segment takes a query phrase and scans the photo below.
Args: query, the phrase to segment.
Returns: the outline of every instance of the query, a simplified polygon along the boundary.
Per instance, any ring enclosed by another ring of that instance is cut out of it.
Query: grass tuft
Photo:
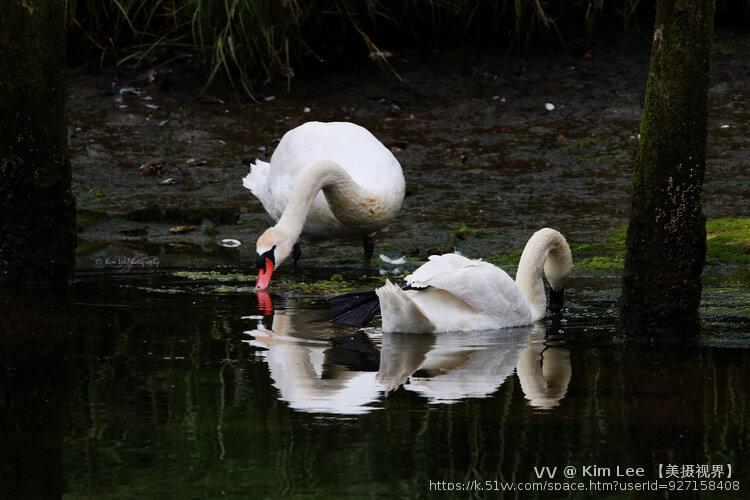
[[[198,56],[208,68],[204,90],[220,77],[237,90],[250,94],[254,84],[267,79],[284,78],[288,84],[305,61],[327,62],[339,52],[371,60],[398,76],[391,63],[392,54],[388,48],[396,46],[435,46],[458,42],[476,41],[502,48],[527,45],[531,40],[545,40],[559,45],[565,41],[560,27],[577,34],[588,32],[609,33],[612,20],[621,20],[623,33],[635,17],[638,0],[497,0],[490,2],[482,0],[117,0],[69,0],[69,29],[79,43],[94,49],[101,63],[111,58],[122,64],[153,67],[187,54]]]

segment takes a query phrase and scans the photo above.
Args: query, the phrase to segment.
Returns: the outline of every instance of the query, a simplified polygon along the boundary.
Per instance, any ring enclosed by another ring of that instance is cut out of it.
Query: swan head
[[[572,254],[570,248],[565,239],[561,234],[556,232],[556,234],[544,265],[544,273],[550,286],[550,294],[549,307],[551,314],[559,313],[564,308],[564,290],[570,276],[572,265]]]
[[[258,239],[256,243],[258,275],[255,289],[266,289],[270,281],[274,271],[291,253],[294,243],[288,235],[284,232],[275,227],[271,227],[264,232]]]

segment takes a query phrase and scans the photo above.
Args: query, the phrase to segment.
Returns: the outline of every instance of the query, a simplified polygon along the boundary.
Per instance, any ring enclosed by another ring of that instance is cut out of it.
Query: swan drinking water
[[[369,262],[374,245],[371,235],[392,221],[399,212],[405,194],[405,182],[400,164],[390,151],[366,129],[353,123],[341,122],[326,123],[309,122],[287,132],[282,138],[269,163],[256,161],[242,183],[261,201],[268,214],[277,222],[259,237],[256,244],[258,259],[258,280],[255,288],[266,289],[274,270],[292,253],[295,265],[300,253],[298,241],[301,236],[317,239],[347,236],[364,236],[365,260]]]
[[[453,331],[486,330],[531,324],[545,317],[547,303],[543,275],[550,284],[550,310],[555,313],[563,308],[564,291],[572,266],[572,254],[564,237],[556,230],[545,228],[536,232],[529,240],[521,256],[515,281],[504,271],[489,263],[479,260],[472,260],[457,254],[430,256],[429,261],[405,278],[410,288],[405,290],[389,282],[375,291],[382,318],[383,332],[420,333],[433,333]],[[378,310],[371,293],[354,293],[332,299],[331,304],[335,314],[334,321],[352,325],[365,324]]]

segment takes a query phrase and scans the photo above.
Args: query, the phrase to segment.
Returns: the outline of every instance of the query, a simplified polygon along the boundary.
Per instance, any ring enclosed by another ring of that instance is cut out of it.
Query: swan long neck
[[[543,274],[547,277],[551,287],[558,292],[564,288],[572,267],[572,257],[570,249],[564,237],[556,230],[545,228],[536,232],[528,241],[521,256],[515,281],[522,294],[530,305],[534,320],[544,318],[546,309],[546,299]]]
[[[337,163],[326,159],[313,164],[299,172],[295,180],[289,200],[275,227],[283,230],[294,242],[298,239],[303,229],[306,218],[318,192],[323,191],[332,212],[343,225],[366,225],[368,221],[377,216],[379,198],[374,196],[354,181],[348,173]]]

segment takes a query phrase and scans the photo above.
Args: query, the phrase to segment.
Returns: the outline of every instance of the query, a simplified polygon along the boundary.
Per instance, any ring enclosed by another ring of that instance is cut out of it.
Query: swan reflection
[[[311,320],[307,315],[294,310],[276,310],[273,316],[271,328],[259,321],[256,329],[244,332],[254,338],[247,343],[262,348],[260,354],[268,365],[273,384],[279,391],[281,400],[287,402],[291,408],[305,412],[339,414],[361,414],[377,409],[370,404],[379,400],[382,390],[374,371],[353,371],[343,365],[332,362],[332,358],[337,358],[336,349],[324,335],[330,327],[327,322]],[[299,330],[300,324],[305,330]],[[299,333],[304,331],[304,337]]]
[[[387,388],[394,389],[402,385],[407,390],[419,393],[433,403],[452,403],[462,399],[487,397],[497,391],[515,370],[526,398],[533,407],[548,409],[556,406],[565,395],[571,376],[569,351],[562,347],[546,347],[545,342],[545,331],[542,326],[521,329],[441,334],[433,336],[419,335],[383,334],[379,373],[378,378]]]
[[[482,398],[492,396],[515,371],[526,400],[533,408],[550,409],[558,405],[565,395],[572,375],[569,350],[563,347],[546,345],[544,326],[538,326],[490,331],[441,334],[384,334],[374,341],[364,332],[331,338],[331,327],[322,311],[285,309],[274,311],[273,316],[258,322],[257,328],[247,332],[252,338],[248,343],[262,349],[259,353],[268,365],[273,384],[279,391],[279,397],[295,410],[314,413],[343,414],[363,414],[380,408],[377,403],[391,392],[400,388],[420,394],[433,404],[451,404],[467,398]]]

